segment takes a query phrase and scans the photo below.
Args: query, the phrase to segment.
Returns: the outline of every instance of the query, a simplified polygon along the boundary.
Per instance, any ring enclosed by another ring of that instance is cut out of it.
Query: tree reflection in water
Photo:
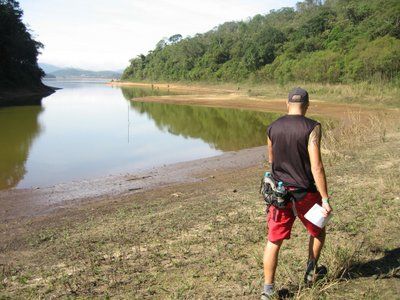
[[[253,147],[262,145],[266,143],[266,127],[281,114],[273,113],[256,112],[246,110],[219,108],[212,108],[195,106],[140,102],[130,101],[131,105],[135,110],[152,118],[158,127],[173,134],[194,138],[199,138],[206,142],[213,148],[224,151],[230,151]],[[129,100],[134,98],[153,95],[151,88],[145,91],[135,88],[123,88],[122,91],[125,98]]]
[[[25,164],[29,154],[29,150],[33,141],[39,134],[41,129],[38,118],[43,109],[41,106],[24,106],[22,107],[14,107],[0,108],[0,185],[0,189],[11,188],[16,186],[26,173]]]

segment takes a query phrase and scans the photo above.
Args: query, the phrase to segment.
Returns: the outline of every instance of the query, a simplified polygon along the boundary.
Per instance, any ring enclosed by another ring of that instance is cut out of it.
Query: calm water
[[[265,130],[267,125],[276,118],[277,114],[259,113],[242,110],[223,109],[136,102],[127,100],[139,96],[164,94],[169,92],[159,90],[132,88],[119,88],[107,86],[100,82],[51,82],[50,85],[64,88],[44,99],[41,106],[35,106],[0,108],[0,189],[15,187],[20,188],[36,186],[47,186],[58,183],[124,173],[171,163],[214,156],[223,152],[261,145],[265,143]]]

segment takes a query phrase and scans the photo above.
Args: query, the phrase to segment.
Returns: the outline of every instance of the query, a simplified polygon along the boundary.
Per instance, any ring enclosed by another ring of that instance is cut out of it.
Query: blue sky
[[[177,33],[187,36],[208,31],[214,27],[227,21],[238,20],[244,20],[257,14],[266,14],[272,9],[278,9],[282,7],[293,7],[297,1],[289,0],[276,1],[260,0],[203,0],[199,1],[189,0],[113,0],[20,0],[20,5],[24,12],[24,21],[32,31],[35,38],[46,45],[38,61],[62,66],[67,66],[98,70],[112,70],[121,69],[127,66],[130,59],[141,53],[146,53],[153,48],[159,40]]]

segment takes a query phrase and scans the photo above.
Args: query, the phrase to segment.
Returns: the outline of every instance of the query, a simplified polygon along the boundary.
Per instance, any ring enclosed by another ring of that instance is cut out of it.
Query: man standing
[[[278,254],[283,241],[290,238],[291,229],[297,215],[308,231],[310,235],[307,267],[305,271],[305,281],[308,285],[314,282],[318,259],[325,240],[325,228],[321,229],[304,218],[304,214],[316,203],[320,204],[325,209],[324,213],[326,217],[332,210],[330,206],[325,173],[321,157],[320,147],[321,135],[321,123],[305,117],[309,104],[308,92],[300,88],[295,88],[289,95],[287,103],[288,114],[274,121],[268,128],[268,153],[269,161],[272,166],[272,177],[276,182],[282,181],[286,189],[296,194],[296,201],[289,202],[282,209],[270,205],[267,217],[268,229],[268,241],[264,251],[264,271],[265,281],[261,299],[270,299],[274,294],[274,280],[278,259]]]

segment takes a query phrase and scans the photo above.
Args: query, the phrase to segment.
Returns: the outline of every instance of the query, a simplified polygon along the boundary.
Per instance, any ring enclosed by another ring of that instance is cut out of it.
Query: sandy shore
[[[150,96],[132,99],[132,101],[141,102],[152,102],[183,105],[190,105],[242,109],[267,112],[279,112],[284,113],[286,110],[286,98],[278,98],[272,99],[259,96],[249,96],[246,91],[226,87],[194,85],[172,84],[158,84],[127,82],[111,82],[107,85],[123,87],[125,86],[153,88],[158,89],[165,89],[183,93],[176,95]],[[308,111],[308,115],[313,116],[321,116],[327,118],[342,118],[348,113],[356,112],[361,114],[366,115],[372,112],[375,113],[383,109],[369,108],[355,104],[345,104],[329,102],[318,99],[312,98]]]

